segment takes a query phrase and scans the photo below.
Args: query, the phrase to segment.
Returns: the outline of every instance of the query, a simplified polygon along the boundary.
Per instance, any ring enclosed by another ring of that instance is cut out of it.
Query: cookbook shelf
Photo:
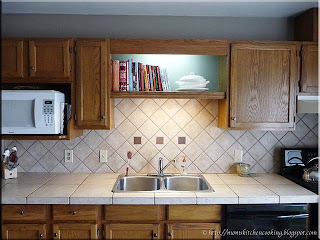
[[[155,91],[145,92],[140,91],[136,92],[111,92],[111,98],[163,98],[170,99],[168,98],[185,99],[226,99],[226,93],[224,92],[212,92],[208,91],[200,92],[192,91],[170,92],[163,92]]]

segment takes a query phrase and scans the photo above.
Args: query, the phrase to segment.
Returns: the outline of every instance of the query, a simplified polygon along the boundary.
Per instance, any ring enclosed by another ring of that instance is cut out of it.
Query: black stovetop
[[[317,194],[318,194],[318,182],[305,182],[302,178],[302,177],[299,178],[294,176],[284,175],[282,175],[286,178],[307,189]]]

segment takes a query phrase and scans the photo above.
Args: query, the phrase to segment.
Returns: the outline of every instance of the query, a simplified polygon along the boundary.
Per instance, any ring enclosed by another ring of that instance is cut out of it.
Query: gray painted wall
[[[178,17],[156,16],[109,16],[75,15],[54,15],[32,14],[4,14],[2,17],[2,32],[4,37],[99,37],[122,38],[177,38],[200,39],[228,39],[233,40],[237,39],[242,40],[246,39],[257,40],[293,40],[293,20],[281,18],[236,18],[214,17]]]

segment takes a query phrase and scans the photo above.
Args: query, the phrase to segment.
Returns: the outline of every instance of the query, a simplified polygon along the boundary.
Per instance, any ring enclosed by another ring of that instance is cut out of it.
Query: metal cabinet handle
[[[31,66],[30,68],[31,70],[35,70],[35,67]]]
[[[173,235],[170,231],[168,234],[169,238],[170,237]]]
[[[76,215],[76,211],[72,211],[72,215]]]
[[[23,209],[22,211],[21,209],[20,214],[23,215],[24,213]]]
[[[158,237],[158,234],[156,233],[154,233],[153,237]]]
[[[56,233],[54,233],[54,237],[57,237],[59,235]]]
[[[40,234],[39,237],[42,238],[43,236],[43,234]]]
[[[231,119],[235,121],[236,119],[236,117],[231,117],[233,118]]]
[[[105,119],[105,116],[101,116],[101,119]]]

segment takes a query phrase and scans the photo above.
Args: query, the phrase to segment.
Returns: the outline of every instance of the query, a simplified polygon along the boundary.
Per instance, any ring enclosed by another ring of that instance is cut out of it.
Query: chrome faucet
[[[169,167],[170,164],[172,163],[176,163],[176,160],[175,159],[170,161],[169,161],[167,165],[163,167],[163,160],[160,156],[159,160],[158,169],[158,175],[162,177],[163,175],[164,177],[164,173],[163,173],[166,168]]]

